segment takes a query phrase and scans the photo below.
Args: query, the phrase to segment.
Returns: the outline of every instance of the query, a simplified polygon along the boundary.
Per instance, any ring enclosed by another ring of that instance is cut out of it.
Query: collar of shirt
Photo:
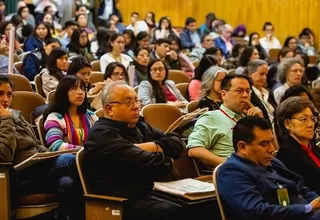
[[[300,144],[301,148],[305,151],[309,153],[312,152],[310,143],[306,146],[307,145]]]
[[[229,118],[235,119],[237,121],[244,117],[244,115],[240,115],[232,111],[222,104],[220,107],[220,109],[221,109],[229,116],[231,117]]]
[[[256,95],[261,99],[267,102],[269,97],[269,91],[264,88],[262,88],[262,92],[258,90],[255,86],[252,86],[252,88]]]

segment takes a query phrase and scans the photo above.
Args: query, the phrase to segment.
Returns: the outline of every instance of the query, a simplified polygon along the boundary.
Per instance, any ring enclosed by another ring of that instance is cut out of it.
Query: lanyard
[[[236,121],[235,119],[230,117],[225,111],[220,108],[219,110],[226,116],[230,119],[236,123],[237,123],[237,119]]]

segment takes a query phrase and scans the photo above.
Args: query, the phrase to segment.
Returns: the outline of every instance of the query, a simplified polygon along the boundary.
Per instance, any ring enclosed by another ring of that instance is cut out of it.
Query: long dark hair
[[[108,29],[103,27],[99,27],[97,32],[96,36],[98,47],[98,49],[96,53],[97,56],[100,60],[100,57],[104,55],[107,51],[108,46],[108,42],[111,34]]]
[[[125,81],[129,82],[129,78],[127,70],[123,64],[119,62],[112,62],[108,64],[105,70],[104,79],[105,80],[111,77],[112,73],[113,73],[115,68],[118,67],[122,68],[124,73],[125,73],[126,80]]]
[[[168,76],[168,69],[167,65],[161,60],[159,59],[155,59],[150,61],[147,67],[147,74],[149,83],[152,85],[153,94],[154,94],[156,101],[156,103],[166,103],[167,101],[165,94],[163,90],[162,86],[160,86],[158,82],[152,79],[151,73],[151,69],[153,65],[157,62],[161,62],[164,65],[166,74],[165,73],[165,77],[162,82],[163,83],[167,80]]]
[[[50,54],[47,61],[47,68],[48,70],[50,75],[53,76],[59,81],[64,77],[64,75],[61,70],[57,67],[57,59],[58,59],[63,56],[67,55],[67,53],[64,49],[60,48],[54,48]]]
[[[202,77],[205,71],[212,66],[213,66],[217,65],[217,61],[214,55],[208,54],[207,54],[203,56],[199,63],[199,65],[195,70],[195,74],[193,79],[195,79],[201,81],[202,81]]]
[[[107,52],[112,52],[113,48],[111,45],[111,42],[114,42],[118,37],[122,37],[124,38],[122,34],[118,33],[113,33],[110,37],[107,47]]]
[[[73,34],[72,34],[70,43],[67,46],[70,52],[73,52],[77,54],[81,54],[85,56],[83,49],[86,49],[89,54],[90,50],[90,42],[88,38],[88,34],[86,30],[82,28],[77,28],[79,29],[74,30]],[[80,35],[85,32],[87,35],[87,44],[84,46],[80,45],[79,41],[80,39]]]
[[[256,49],[255,47],[251,46],[252,47],[247,47],[245,48],[240,56],[239,61],[240,66],[244,66],[243,67],[247,66],[254,51],[254,49]]]
[[[130,45],[125,45],[125,50],[128,51],[134,49],[134,48],[136,44],[136,38],[133,31],[129,29],[125,29],[127,30],[124,30],[122,35],[127,34],[130,36],[131,40],[129,44]]]
[[[42,21],[40,22],[36,25],[36,26],[34,30],[33,35],[34,36],[37,38],[39,38],[37,35],[36,30],[40,25],[44,25],[46,27],[47,31],[47,35],[45,39],[46,41],[48,38],[52,38],[51,31],[49,26],[48,23]]]
[[[75,75],[82,69],[86,67],[92,68],[92,67],[90,63],[86,57],[82,56],[77,56],[79,57],[74,58],[69,66],[67,73],[67,75]]]
[[[46,110],[43,115],[44,121],[46,120],[49,114],[53,112],[57,112],[63,115],[67,113],[70,107],[70,103],[68,95],[68,93],[70,89],[79,85],[85,90],[85,84],[83,80],[76,76],[68,75],[70,76],[65,76],[59,83],[56,89],[56,92],[54,97],[52,101]],[[86,92],[85,94],[85,98],[83,102],[79,107],[78,105],[78,113],[86,113],[88,107],[87,102],[88,104]]]

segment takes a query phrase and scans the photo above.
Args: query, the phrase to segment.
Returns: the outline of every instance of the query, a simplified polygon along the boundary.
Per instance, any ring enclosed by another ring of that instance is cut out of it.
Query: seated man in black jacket
[[[163,219],[167,220],[172,219],[178,219],[177,216],[179,209],[177,206],[150,198],[149,193],[153,188],[153,181],[163,181],[172,180],[173,160],[178,159],[183,151],[184,145],[182,141],[174,134],[165,134],[158,130],[153,128],[148,124],[139,120],[139,106],[140,102],[137,98],[136,92],[123,81],[119,81],[106,85],[101,95],[105,118],[100,118],[95,124],[91,130],[87,141],[85,145],[84,167],[89,172],[88,181],[94,193],[112,196],[126,197],[130,200],[125,208],[125,217],[132,219]]]

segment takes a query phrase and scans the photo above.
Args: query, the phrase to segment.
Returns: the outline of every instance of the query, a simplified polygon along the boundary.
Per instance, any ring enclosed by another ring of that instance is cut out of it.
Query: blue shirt
[[[196,44],[200,44],[201,40],[199,35],[198,32],[192,32],[194,33],[190,32],[190,36],[193,43]]]

